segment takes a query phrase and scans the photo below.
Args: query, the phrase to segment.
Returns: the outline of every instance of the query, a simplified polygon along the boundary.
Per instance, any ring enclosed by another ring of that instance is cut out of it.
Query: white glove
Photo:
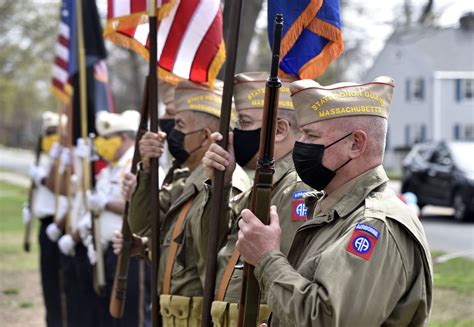
[[[57,242],[60,237],[61,237],[62,233],[62,232],[59,228],[55,223],[52,223],[48,225],[46,229],[46,234],[49,240],[53,242]]]
[[[60,155],[62,147],[58,142],[54,142],[50,150],[49,155],[53,160],[58,158]]]
[[[58,246],[60,250],[64,255],[69,256],[73,256],[75,255],[74,246],[75,248],[75,243],[71,235],[67,234],[60,238],[58,242]]]
[[[31,221],[32,217],[31,211],[30,210],[28,206],[24,206],[22,210],[22,212],[23,224],[27,224]]]
[[[72,193],[76,193],[78,191],[79,183],[79,179],[77,175],[76,174],[72,174],[71,177],[71,189]]]
[[[88,246],[87,247],[87,255],[89,259],[91,265],[94,265],[97,261],[97,254],[94,248],[93,242],[89,242]]]
[[[41,185],[41,181],[46,177],[47,173],[43,167],[32,165],[29,170],[29,175],[32,179],[36,186],[40,186]]]
[[[86,240],[91,234],[91,216],[89,215],[85,215],[81,220],[78,225],[78,229],[80,236],[82,240]]]
[[[108,202],[107,197],[100,193],[94,192],[93,194],[89,189],[87,192],[87,198],[88,208],[97,214],[98,214],[103,211],[104,211],[107,203]]]
[[[89,144],[86,144],[85,140],[81,138],[80,137],[77,141],[77,144],[75,150],[75,154],[79,157],[83,159],[90,159],[91,153],[91,148]]]
[[[65,167],[71,164],[71,150],[68,148],[64,148],[61,153],[60,159],[61,163],[61,170],[64,170]]]

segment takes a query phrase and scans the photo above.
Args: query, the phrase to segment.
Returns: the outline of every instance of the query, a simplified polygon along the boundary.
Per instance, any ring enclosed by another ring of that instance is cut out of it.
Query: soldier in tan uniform
[[[210,216],[204,214],[206,201],[207,193],[202,192],[206,178],[201,162],[202,157],[212,143],[210,134],[218,130],[221,104],[221,91],[218,86],[213,90],[201,85],[186,81],[179,84],[175,92],[176,126],[167,138],[169,149],[176,161],[189,170],[190,174],[187,178],[176,178],[165,193],[160,192],[160,205],[162,212],[161,221],[161,251],[158,280],[161,312],[164,326],[180,326],[184,324],[200,326],[203,288],[197,266],[204,266],[205,258],[199,257],[194,250],[191,230],[198,230],[203,243],[207,244],[208,228],[208,221],[200,218]],[[143,168],[139,173],[137,189],[134,193],[131,201],[130,224],[132,231],[141,236],[150,236],[149,207],[149,191],[147,186],[149,159],[161,151],[165,135],[149,133],[147,139],[153,141],[144,146],[144,142],[140,144]],[[250,187],[247,174],[240,168],[234,173],[232,194],[241,193]],[[222,237],[226,235],[229,225],[223,222]],[[161,195],[169,194],[165,200]]]
[[[281,253],[279,220],[287,219],[280,207],[271,207],[271,222],[269,226],[263,226],[249,210],[243,211],[237,247],[246,261],[256,266],[255,273],[273,314],[272,326],[421,326],[427,324],[432,304],[432,270],[430,253],[422,226],[418,219],[387,186],[388,179],[382,166],[387,127],[387,120],[394,86],[391,78],[379,77],[369,84],[342,83],[324,87],[311,80],[303,80],[292,83],[291,90],[299,124],[303,133],[293,152],[293,158],[297,172],[305,182],[324,193],[314,193],[306,199],[309,219],[297,232],[288,255]]]
[[[225,151],[218,144],[213,144],[203,160],[207,173],[211,179],[215,169],[223,170],[226,165],[227,182],[236,162],[253,171],[256,167],[263,112],[263,107],[266,73],[245,73],[235,75],[234,95],[238,119],[237,127],[230,136],[229,152]],[[287,252],[297,228],[306,221],[306,211],[303,196],[310,188],[298,178],[291,157],[292,148],[299,132],[289,90],[289,80],[283,80],[280,91],[278,116],[275,141],[275,172],[273,178],[272,204],[286,203],[282,208],[285,214],[285,219],[282,224],[285,234],[282,244],[282,251]],[[237,304],[240,298],[240,291],[242,280],[242,262],[239,254],[235,247],[238,232],[237,219],[243,209],[250,206],[251,193],[249,189],[242,197],[231,199],[233,209],[231,213],[233,224],[225,246],[218,252],[217,295],[211,310],[214,326],[237,326]],[[266,320],[269,314],[268,307],[262,304],[260,320]],[[216,133],[213,138],[220,139],[220,134]]]

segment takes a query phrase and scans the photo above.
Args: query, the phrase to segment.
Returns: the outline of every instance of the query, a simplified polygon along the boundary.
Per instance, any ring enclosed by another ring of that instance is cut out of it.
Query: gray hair
[[[217,117],[213,115],[198,111],[192,111],[196,125],[198,125],[195,127],[203,128],[207,128],[211,129],[212,132],[215,132],[219,130],[219,125],[220,119]]]
[[[368,138],[367,147],[367,154],[369,157],[383,159],[386,141],[387,129],[387,121],[385,118],[373,116],[353,116],[349,117],[342,117],[333,121],[337,122],[338,128],[347,133],[357,130],[362,130],[366,133]]]

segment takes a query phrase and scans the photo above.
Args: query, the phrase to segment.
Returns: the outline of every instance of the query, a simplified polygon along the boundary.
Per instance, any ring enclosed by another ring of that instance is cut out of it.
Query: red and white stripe
[[[69,82],[69,75],[68,71],[69,55],[70,29],[68,25],[62,21],[60,21],[59,28],[59,32],[56,45],[55,52],[55,56],[52,75],[53,94],[55,90],[64,96],[58,95],[64,101],[68,101],[65,99],[69,96],[67,93],[66,89]]]
[[[112,18],[117,18],[147,11],[147,6],[148,0],[108,0],[108,15],[109,19]],[[159,8],[161,7],[163,2],[167,2],[166,0],[164,1],[160,0],[156,0],[156,7]]]
[[[167,17],[160,20],[158,27],[158,66],[163,70],[183,79],[187,79],[197,82],[209,82],[209,68],[216,57],[223,42],[222,19],[220,0],[176,0]],[[132,39],[137,43],[139,48],[147,49],[149,44],[149,24],[142,23],[132,28],[118,28],[115,32]],[[112,1],[114,13],[124,13],[132,10],[123,6],[122,1],[109,0],[109,7]],[[137,49],[135,43],[131,48]]]

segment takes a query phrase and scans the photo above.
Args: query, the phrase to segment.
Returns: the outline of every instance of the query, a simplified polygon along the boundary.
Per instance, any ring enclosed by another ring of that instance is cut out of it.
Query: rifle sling
[[[185,219],[190,209],[193,199],[194,198],[190,198],[184,205],[181,210],[179,216],[173,229],[172,236],[169,248],[167,252],[167,256],[164,276],[163,283],[162,294],[170,294],[171,282],[171,277],[179,245],[175,240],[182,232],[184,224]]]
[[[239,252],[236,247],[233,251],[232,255],[226,267],[223,275],[219,285],[218,292],[216,297],[216,301],[224,301],[225,295],[232,276],[233,274],[234,268],[236,265],[240,257],[240,252]]]

